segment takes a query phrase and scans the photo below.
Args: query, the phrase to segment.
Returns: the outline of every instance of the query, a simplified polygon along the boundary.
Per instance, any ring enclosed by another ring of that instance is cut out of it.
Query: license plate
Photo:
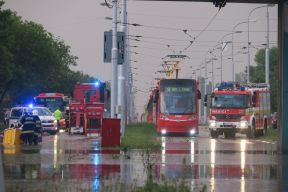
[[[223,125],[228,126],[232,126],[234,124],[228,123],[223,123]]]

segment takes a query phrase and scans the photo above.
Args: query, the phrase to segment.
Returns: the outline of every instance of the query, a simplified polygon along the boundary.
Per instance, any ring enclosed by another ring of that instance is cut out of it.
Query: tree
[[[270,49],[270,69],[269,73],[270,81],[271,101],[271,108],[272,112],[278,111],[277,110],[277,106],[278,100],[277,102],[278,86],[278,48],[274,47]],[[264,83],[265,81],[265,49],[261,49],[256,53],[254,61],[256,62],[256,66],[250,66],[250,81],[254,83]]]
[[[55,37],[50,33],[44,29],[42,25],[27,21],[23,21],[20,17],[10,10],[1,10],[4,2],[0,0],[0,87],[0,107],[3,106],[3,101],[5,97],[10,99],[11,105],[18,104],[25,104],[40,92],[61,92],[67,95],[71,94],[77,82],[93,82],[95,79],[78,71],[73,71],[69,68],[76,65],[77,56],[71,55],[70,48],[65,42],[58,37]]]

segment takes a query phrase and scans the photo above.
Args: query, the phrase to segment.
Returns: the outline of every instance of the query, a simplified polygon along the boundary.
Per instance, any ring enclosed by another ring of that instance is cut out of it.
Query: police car
[[[42,127],[42,131],[44,132],[48,132],[52,134],[56,134],[57,132],[57,122],[55,118],[49,109],[45,107],[14,107],[12,108],[11,109],[9,119],[9,127],[15,127],[19,125],[20,123],[20,118],[23,116],[24,112],[28,112],[29,113],[33,111],[33,110],[37,110],[38,111],[38,115],[41,121]]]

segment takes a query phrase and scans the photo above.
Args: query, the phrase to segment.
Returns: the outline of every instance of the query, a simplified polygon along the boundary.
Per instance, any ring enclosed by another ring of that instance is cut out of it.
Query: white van
[[[25,111],[29,113],[33,111],[33,110],[37,110],[38,111],[38,115],[41,121],[42,127],[42,131],[44,132],[48,132],[52,134],[56,134],[57,132],[57,122],[53,115],[49,109],[45,107],[14,107],[12,108],[11,109],[9,119],[9,127],[14,126],[14,127],[19,125],[20,123],[20,119],[23,115]]]

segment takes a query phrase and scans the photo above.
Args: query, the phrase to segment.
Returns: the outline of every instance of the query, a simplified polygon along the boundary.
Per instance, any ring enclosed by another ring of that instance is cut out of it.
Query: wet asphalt
[[[147,177],[147,167],[151,167],[151,173],[154,181],[164,181],[173,184],[183,180],[192,192],[201,190],[226,192],[288,191],[288,157],[277,153],[277,143],[262,141],[257,139],[253,140],[248,139],[243,135],[236,135],[236,139],[226,139],[222,137],[211,139],[207,129],[201,127],[199,137],[181,137],[177,136],[159,137],[162,145],[162,150],[145,152],[136,150],[125,152],[115,149],[101,149],[101,137],[88,137],[80,135],[69,136],[65,131],[54,136],[50,135],[44,136],[42,144],[37,146],[30,146],[8,147],[1,146],[5,185],[5,191],[120,191],[120,183],[125,183],[131,185],[124,192],[136,185],[143,185]]]

